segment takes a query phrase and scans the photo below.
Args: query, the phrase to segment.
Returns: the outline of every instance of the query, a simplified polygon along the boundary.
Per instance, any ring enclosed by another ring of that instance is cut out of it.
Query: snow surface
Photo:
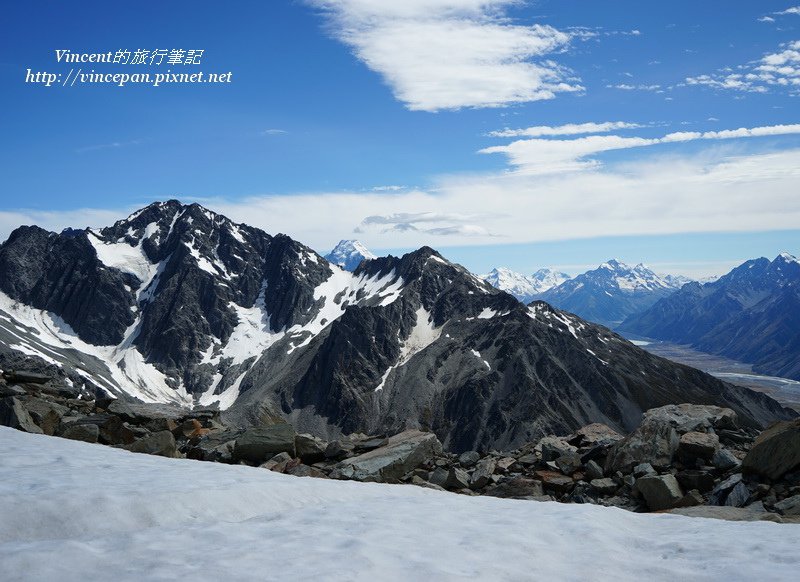
[[[363,260],[371,260],[377,257],[370,251],[358,240],[341,240],[332,251],[325,256],[328,261],[345,269],[351,271],[355,270]]]
[[[0,570],[4,582],[112,580],[116,582],[151,580],[438,580],[606,580],[625,581],[694,580],[796,580],[800,562],[800,525],[765,522],[730,522],[670,515],[636,514],[615,508],[463,496],[410,486],[348,482],[293,477],[255,468],[138,455],[113,448],[24,433],[0,426]]]
[[[415,324],[410,333],[400,347],[400,355],[396,363],[388,368],[382,377],[381,381],[375,389],[376,392],[382,390],[391,372],[407,363],[412,357],[434,343],[441,335],[442,331],[442,327],[436,328],[433,323],[431,313],[421,306],[416,312],[416,317]]]
[[[569,279],[568,275],[548,269],[541,269],[531,276],[522,274],[503,267],[494,268],[489,274],[481,275],[482,279],[499,289],[507,292],[524,302],[528,302],[536,296],[560,284]]]
[[[148,232],[152,234],[152,226],[156,223],[150,223],[145,230],[145,235],[136,246],[132,246],[126,242],[107,243],[101,239],[99,235],[90,230],[87,237],[95,250],[99,259],[105,266],[132,274],[143,283],[150,281],[156,272],[158,265],[151,263],[144,253],[141,247],[142,242],[146,237]]]

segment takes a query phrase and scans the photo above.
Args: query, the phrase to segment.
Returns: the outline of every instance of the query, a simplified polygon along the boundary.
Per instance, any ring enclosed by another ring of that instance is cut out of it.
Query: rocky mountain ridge
[[[545,268],[540,269],[531,275],[527,275],[515,272],[505,267],[498,267],[480,277],[496,288],[505,291],[524,303],[528,303],[535,299],[542,293],[568,280],[570,276],[564,273]]]
[[[479,447],[512,448],[543,434],[573,430],[590,422],[602,422],[622,431],[632,428],[646,408],[685,401],[729,406],[755,427],[792,414],[765,396],[720,382],[701,372],[654,357],[607,330],[539,301],[527,306],[426,247],[400,257],[389,256],[363,262],[353,273],[343,270],[292,239],[234,223],[199,206],[171,201],[151,205],[106,229],[50,233],[36,227],[19,227],[0,248],[0,368],[35,365],[57,371],[66,383],[141,401],[220,407],[227,425],[245,427],[288,420],[300,430],[331,440],[353,432],[392,433],[414,428],[433,431],[448,450],[462,451]]]

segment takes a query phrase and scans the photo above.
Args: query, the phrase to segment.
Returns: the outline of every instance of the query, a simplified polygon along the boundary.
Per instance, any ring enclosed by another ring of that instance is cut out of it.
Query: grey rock
[[[542,482],[534,479],[519,476],[498,484],[486,491],[485,496],[504,498],[523,499],[539,498],[543,496],[544,492]]]
[[[471,478],[470,485],[471,489],[481,489],[489,484],[496,467],[496,460],[490,456],[479,461],[476,465]]]
[[[793,470],[800,465],[800,418],[790,421],[778,422],[769,427],[759,435],[742,463],[742,470],[745,472],[761,474],[774,480],[778,479],[788,472]]]
[[[151,434],[125,447],[129,451],[137,453],[142,453],[173,458],[179,458],[180,454],[178,452],[174,436],[170,431],[162,431]]]
[[[741,481],[739,481],[728,494],[725,500],[725,506],[742,507],[746,505],[750,497],[750,493],[746,485]]]
[[[712,465],[716,468],[725,471],[738,467],[741,463],[737,457],[732,452],[725,448],[721,448],[715,452],[711,459]]]
[[[762,511],[752,510],[749,507],[741,508],[726,506],[717,506],[699,505],[701,506],[679,508],[670,510],[668,513],[693,517],[699,517],[717,519],[732,521],[770,521],[780,523],[784,521],[782,517],[778,515]]]
[[[13,385],[8,385],[0,383],[0,398],[3,398],[11,396],[23,396],[27,393],[23,388]]]
[[[555,462],[561,472],[566,475],[571,475],[577,471],[582,467],[581,458],[577,453],[566,453],[557,458]]]
[[[707,492],[713,490],[715,483],[715,479],[713,475],[707,471],[693,469],[689,469],[677,473],[676,477],[681,485],[686,490],[691,490],[695,489],[701,492]]]
[[[38,373],[33,371],[17,370],[11,370],[3,373],[3,375],[7,382],[12,384],[17,383],[40,384],[45,384],[54,378],[47,374]]]
[[[597,446],[608,447],[625,438],[612,428],[602,423],[593,423],[577,430],[566,440],[572,445],[582,447],[593,447]]]
[[[450,472],[446,468],[442,467],[438,467],[431,472],[428,478],[428,482],[443,488]]]
[[[502,457],[496,461],[496,469],[501,472],[506,472],[510,469],[516,464],[517,464],[517,460],[512,457]]]
[[[712,428],[736,429],[738,422],[737,416],[733,409],[710,405],[684,404],[672,404],[648,410],[644,416],[656,422],[668,424],[675,428],[679,435],[694,431],[700,431],[705,432]]]
[[[675,477],[670,474],[665,475],[647,476],[641,478],[636,481],[636,488],[641,493],[645,500],[649,509],[653,511],[658,511],[673,508],[684,496],[679,484]]]
[[[674,455],[678,448],[679,440],[678,433],[670,423],[658,415],[651,415],[649,410],[645,415],[641,425],[632,433],[612,447],[609,453],[606,464],[606,472],[612,472],[618,470],[626,472],[633,466],[643,463],[648,463],[655,467],[668,467],[671,463]]]
[[[603,495],[613,495],[619,488],[618,484],[611,478],[595,478],[590,483],[591,489],[597,493]]]
[[[311,464],[324,460],[326,457],[327,443],[319,438],[309,434],[297,434],[295,437],[295,444],[296,454],[304,463]]]
[[[415,475],[411,480],[411,484],[430,489],[441,491],[447,491],[444,488],[431,482],[425,480],[420,477]]]
[[[717,435],[713,433],[708,433],[691,431],[681,435],[679,443],[679,452],[686,458],[698,458],[706,460],[710,460],[719,448],[720,443]]]
[[[233,453],[234,461],[247,461],[258,465],[280,452],[286,452],[295,457],[295,432],[292,426],[288,424],[276,424],[264,427],[250,428],[237,438]]]
[[[58,428],[62,418],[70,412],[68,407],[40,398],[34,397],[29,397],[22,401],[25,408],[29,413],[34,421],[42,430],[46,435],[53,435]]]
[[[350,478],[361,481],[373,481],[396,482],[403,476],[438,454],[442,453],[442,446],[434,434],[415,430],[408,430],[388,438],[388,445],[345,460],[336,465],[337,474],[345,475],[350,474]]]
[[[598,463],[593,460],[589,460],[585,465],[586,476],[590,481],[595,479],[599,479],[603,478],[604,474],[602,467]]]
[[[681,508],[682,507],[691,507],[705,504],[705,500],[702,495],[698,490],[691,490],[680,500],[676,503],[675,507]]]
[[[336,460],[345,458],[354,451],[354,443],[338,440],[329,443],[326,448],[325,453],[325,457],[328,459],[334,459]]]
[[[286,473],[294,476],[326,479],[329,477],[324,472],[316,468],[301,463],[287,470]]]
[[[445,488],[454,490],[468,488],[470,484],[470,477],[468,473],[462,469],[455,467],[451,467],[444,485]]]
[[[462,467],[469,468],[474,466],[480,459],[480,454],[475,451],[467,451],[460,454],[458,458],[459,462]]]
[[[633,468],[633,474],[636,478],[640,478],[646,476],[652,475],[656,475],[657,473],[650,463],[640,463]]]
[[[91,443],[95,443],[98,442],[99,434],[99,429],[97,425],[87,424],[75,424],[68,427],[60,434],[64,438]]]
[[[35,423],[19,399],[15,397],[5,397],[0,400],[0,425],[6,426],[30,433],[41,434],[43,433],[42,429]]]
[[[776,511],[783,515],[790,516],[800,516],[800,495],[795,495],[774,504],[774,507]]]
[[[709,497],[709,505],[724,505],[728,495],[734,487],[742,481],[742,473],[736,473],[721,482],[714,487]]]
[[[541,439],[538,444],[541,450],[542,460],[547,461],[554,461],[558,458],[567,453],[573,453],[577,451],[577,448],[569,444],[563,438],[552,436],[548,436]]]

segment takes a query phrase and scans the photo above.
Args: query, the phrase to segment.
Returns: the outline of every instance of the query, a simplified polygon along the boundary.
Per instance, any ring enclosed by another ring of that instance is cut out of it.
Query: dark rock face
[[[742,464],[743,471],[761,474],[773,479],[778,479],[788,472],[800,466],[800,419],[788,422],[780,422],[770,427],[758,437]]]
[[[770,261],[765,258],[748,261],[714,282],[703,285],[696,283],[687,284],[679,291],[655,304],[649,309],[626,320],[618,329],[625,332],[678,343],[690,344],[700,350],[728,357],[753,364],[757,372],[800,380],[800,261],[789,255],[783,254]]]
[[[650,355],[612,333],[539,301],[527,307],[426,247],[402,257],[386,257],[363,262],[353,274],[340,269],[294,240],[235,223],[202,207],[171,201],[153,204],[106,229],[49,233],[34,227],[20,227],[0,249],[0,291],[23,306],[20,317],[0,317],[0,365],[13,356],[63,378],[65,383],[100,394],[131,395],[146,401],[209,405],[219,402],[226,424],[237,429],[289,421],[301,432],[333,440],[350,433],[395,434],[408,429],[432,430],[449,451],[511,449],[546,433],[568,433],[595,421],[623,433],[636,426],[644,409],[677,402],[716,404],[735,409],[744,423],[756,426],[793,415],[765,396],[722,383],[701,372]],[[99,441],[129,444],[136,435],[99,413]],[[134,407],[118,401],[111,415],[128,423],[141,422]],[[20,336],[45,359],[35,360],[12,349]],[[214,455],[231,456],[230,439],[214,444]],[[5,298],[0,311],[13,308]]]

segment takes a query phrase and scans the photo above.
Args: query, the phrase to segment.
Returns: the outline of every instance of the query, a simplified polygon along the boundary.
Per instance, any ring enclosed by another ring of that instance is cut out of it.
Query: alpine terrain
[[[540,294],[537,298],[589,320],[612,328],[630,315],[645,310],[660,299],[669,295],[689,280],[679,276],[660,276],[641,263],[633,267],[612,259],[591,270],[566,281]]]
[[[718,404],[735,409],[745,425],[760,425],[793,415],[765,395],[723,383],[697,370],[650,355],[610,331],[539,301],[527,306],[426,247],[401,257],[389,256],[362,262],[352,273],[334,265],[297,241],[234,222],[202,207],[170,201],[150,205],[107,228],[50,232],[34,226],[19,227],[0,248],[0,364],[5,370],[25,362],[59,369],[66,382],[148,402],[219,406],[228,425],[245,426],[288,420],[299,430],[328,438],[351,433],[395,433],[410,427],[433,431],[448,450],[511,448],[546,433],[563,433],[597,421],[625,431],[636,427],[644,410],[672,403]],[[618,290],[658,290],[664,285],[638,266],[627,279],[618,263],[597,270],[609,272]]]
[[[760,373],[800,380],[800,263],[793,255],[782,253],[772,261],[762,258],[747,261],[716,281],[704,284],[691,283],[672,295],[659,301],[646,311],[629,318],[618,328],[624,332],[677,343],[688,344],[702,351],[753,364],[753,369]]]
[[[490,273],[480,276],[493,286],[514,296],[524,303],[528,303],[544,292],[562,283],[570,278],[567,274],[544,268],[537,271],[532,275],[521,274],[504,267],[493,268]]]
[[[366,248],[363,244],[356,240],[341,240],[331,252],[324,256],[331,263],[339,266],[348,271],[354,271],[360,264],[364,260],[371,260],[377,257]]]

